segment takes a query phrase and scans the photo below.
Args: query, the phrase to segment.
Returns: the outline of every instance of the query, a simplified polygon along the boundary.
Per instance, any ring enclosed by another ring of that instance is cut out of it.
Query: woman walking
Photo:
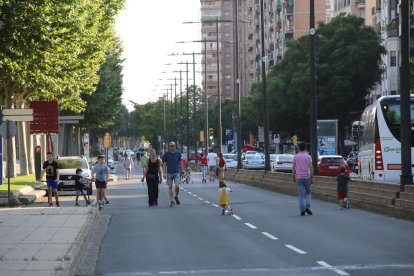
[[[148,192],[148,203],[150,207],[158,206],[158,184],[162,183],[161,160],[157,156],[156,151],[153,147],[150,151],[150,157],[147,161],[143,176],[141,180],[143,182],[145,177],[147,182]]]

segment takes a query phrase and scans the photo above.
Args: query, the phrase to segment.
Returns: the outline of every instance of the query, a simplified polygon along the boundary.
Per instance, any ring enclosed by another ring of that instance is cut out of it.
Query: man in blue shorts
[[[104,162],[105,157],[101,155],[99,156],[98,157],[98,163],[94,165],[91,169],[92,174],[92,178],[94,179],[96,187],[96,200],[100,211],[103,207],[103,200],[105,195],[105,191],[107,187],[107,183],[109,178],[109,168]]]
[[[52,152],[47,152],[47,159],[44,163],[43,166],[43,170],[41,175],[39,181],[42,179],[44,174],[46,173],[46,181],[48,189],[48,207],[52,207],[53,205],[52,201],[52,197],[54,194],[56,201],[56,206],[60,208],[57,189],[58,191],[59,175],[59,165],[54,159]]]
[[[175,204],[180,205],[180,202],[178,197],[179,191],[179,186],[181,177],[181,173],[183,173],[184,169],[182,163],[182,156],[180,152],[176,150],[176,145],[174,142],[170,142],[169,146],[169,150],[164,154],[163,159],[163,169],[164,179],[166,179],[168,187],[170,200],[170,207],[174,207]],[[175,197],[173,197],[173,191],[172,187],[175,183]]]

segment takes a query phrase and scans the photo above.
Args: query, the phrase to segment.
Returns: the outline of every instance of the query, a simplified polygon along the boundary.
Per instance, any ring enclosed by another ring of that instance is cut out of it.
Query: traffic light
[[[213,128],[209,128],[209,136],[210,140],[213,140],[214,136],[214,129]]]
[[[106,132],[104,138],[104,148],[109,148],[110,146],[111,141],[111,137],[109,133],[110,132]]]
[[[295,146],[297,146],[297,135],[293,135],[292,140],[292,144]]]

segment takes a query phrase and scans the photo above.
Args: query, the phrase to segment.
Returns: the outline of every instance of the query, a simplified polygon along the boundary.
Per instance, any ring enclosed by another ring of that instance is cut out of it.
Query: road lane
[[[194,184],[181,184],[180,199],[183,205],[172,208],[168,207],[167,188],[165,184],[161,185],[159,202],[160,206],[156,208],[147,208],[146,189],[141,189],[137,178],[111,185],[107,194],[112,204],[102,211],[111,215],[111,221],[101,247],[96,273],[107,275],[154,275],[161,273],[182,275],[194,273],[204,275],[378,275],[414,275],[414,255],[411,249],[413,242],[412,233],[414,226],[412,222],[395,219],[354,209],[341,211],[332,203],[313,201],[314,216],[300,217],[296,198],[230,182],[228,184],[234,191],[230,196],[231,205],[234,209],[235,216],[221,216],[219,208],[215,207],[218,195],[216,183],[201,184],[198,174],[193,174]]]

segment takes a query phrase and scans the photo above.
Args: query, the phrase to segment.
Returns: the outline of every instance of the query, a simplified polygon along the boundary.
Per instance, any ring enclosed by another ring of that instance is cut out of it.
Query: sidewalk
[[[44,207],[30,208],[23,208],[0,209],[0,275],[7,275],[73,275],[82,255],[84,247],[90,235],[90,230],[97,217],[98,212],[96,208],[82,208],[76,207],[52,208]]]

